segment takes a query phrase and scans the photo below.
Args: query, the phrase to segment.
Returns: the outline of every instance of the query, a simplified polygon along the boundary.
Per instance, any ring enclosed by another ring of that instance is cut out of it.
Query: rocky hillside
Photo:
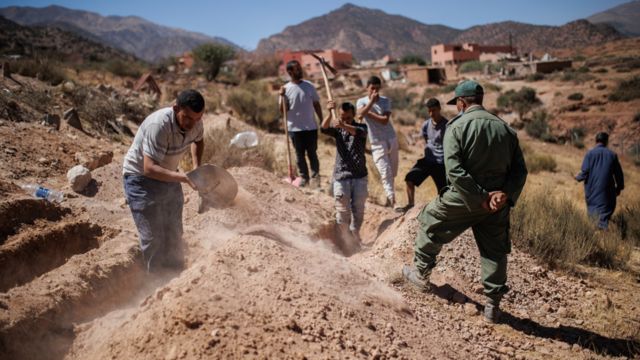
[[[210,42],[222,43],[236,47],[233,43],[223,38],[217,37],[211,37],[203,34],[162,26],[134,16],[121,17],[117,16],[102,16],[96,13],[69,9],[58,6],[49,6],[44,8],[22,7],[8,7],[0,9],[0,15],[5,17],[22,25],[54,25],[76,33],[82,36],[101,41],[109,45],[133,54],[142,59],[152,62],[187,51],[200,44]]]
[[[623,4],[602,12],[590,16],[590,17],[586,19],[595,24],[599,24],[603,23],[611,25],[622,34],[630,36],[640,36],[640,1],[636,0]]]
[[[595,25],[585,20],[577,20],[561,26],[545,26],[514,22],[510,21],[470,27],[455,38],[454,42],[472,42],[488,44],[508,44],[510,34],[514,45],[520,52],[543,51],[548,51],[553,49],[582,47],[592,44],[602,43],[623,38],[613,27],[605,24]]]
[[[460,30],[441,25],[427,25],[406,17],[388,14],[382,11],[347,4],[329,13],[286,28],[283,32],[271,36],[260,41],[256,51],[266,53],[281,49],[333,48],[350,51],[359,60],[379,58],[387,54],[397,57],[409,54],[417,54],[429,58],[431,45],[446,42],[475,42],[483,44],[509,44],[509,33],[513,40],[513,45],[525,52],[537,50],[542,51],[570,46],[583,46],[618,39],[622,37],[613,27],[605,24],[594,25],[585,20],[579,20],[560,26],[544,26],[512,22],[505,22],[475,26],[465,30]]]
[[[425,55],[432,45],[445,41],[449,41],[459,34],[459,30],[440,25],[427,25],[403,16],[388,14],[382,11],[347,4],[323,16],[316,17],[296,25],[288,27],[282,32],[261,40],[258,45],[256,52],[268,53],[287,48],[294,49],[332,48],[350,51],[359,60],[379,58],[387,54],[395,56],[401,56],[405,54],[416,54]]]
[[[0,16],[0,55],[17,55],[29,57],[45,58],[62,61],[81,62],[85,61],[98,62],[120,60],[128,62],[136,60],[134,56],[104,45],[98,42],[92,41],[55,27],[28,27],[20,25]]]

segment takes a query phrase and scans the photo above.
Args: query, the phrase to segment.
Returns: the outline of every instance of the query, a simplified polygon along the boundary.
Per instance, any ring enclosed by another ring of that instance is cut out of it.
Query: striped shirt
[[[127,174],[144,175],[144,155],[148,156],[164,168],[173,171],[177,171],[179,162],[184,154],[189,148],[191,143],[198,142],[203,139],[204,130],[202,121],[198,121],[194,127],[190,130],[186,131],[181,130],[177,123],[172,106],[158,110],[150,115],[143,121],[138,130],[131,146],[124,159],[123,170],[123,174]]]

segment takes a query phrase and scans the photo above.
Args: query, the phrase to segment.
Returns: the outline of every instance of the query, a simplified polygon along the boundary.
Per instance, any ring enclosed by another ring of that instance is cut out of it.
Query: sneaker
[[[308,180],[304,178],[301,178],[299,186],[302,187],[306,187],[308,183]]]
[[[484,316],[485,320],[491,323],[496,323],[499,321],[500,315],[500,311],[499,306],[500,305],[496,304],[487,303],[484,308]]]
[[[412,204],[407,204],[406,206],[402,207],[398,207],[394,209],[396,212],[401,213],[405,213],[411,209],[414,205]]]
[[[403,276],[410,283],[416,287],[423,292],[430,292],[433,287],[428,278],[420,274],[413,266],[405,265],[402,270]]]

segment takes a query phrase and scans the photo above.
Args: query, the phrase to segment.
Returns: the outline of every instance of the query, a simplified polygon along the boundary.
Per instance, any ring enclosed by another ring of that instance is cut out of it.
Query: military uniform
[[[436,262],[436,258],[444,244],[448,243],[471,226],[481,257],[481,270],[484,294],[497,302],[508,289],[506,285],[507,255],[511,249],[509,234],[509,208],[515,205],[526,181],[527,171],[516,133],[501,119],[487,111],[481,105],[472,105],[461,115],[450,121],[444,140],[445,165],[448,185],[440,191],[439,196],[424,208],[418,216],[421,227],[416,239],[415,246],[414,265],[420,275],[427,280]],[[498,190],[506,192],[508,205],[493,213],[481,206],[489,196],[489,192]]]

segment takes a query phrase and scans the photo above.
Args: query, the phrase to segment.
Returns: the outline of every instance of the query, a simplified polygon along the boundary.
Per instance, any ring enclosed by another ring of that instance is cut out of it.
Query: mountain
[[[484,44],[509,44],[510,39],[519,52],[524,53],[535,51],[542,52],[554,49],[580,47],[620,39],[624,37],[612,27],[606,24],[593,24],[585,20],[577,20],[561,26],[553,26],[535,25],[510,21],[476,26],[470,28],[464,31],[453,40],[457,43],[472,42]]]
[[[599,13],[592,15],[586,19],[595,24],[608,24],[612,26],[621,33],[628,36],[640,36],[640,1],[633,1],[620,5]]]
[[[257,46],[256,53],[272,53],[279,49],[304,49],[331,48],[350,51],[356,59],[360,60],[380,58],[385,55],[401,56],[407,54],[419,54],[424,55],[432,45],[450,40],[459,34],[460,30],[441,25],[427,25],[403,16],[391,15],[379,10],[370,9],[349,4],[345,5],[325,15],[313,18],[297,25],[287,27],[280,33],[261,40]]]
[[[271,53],[279,49],[305,49],[332,48],[349,51],[359,60],[376,59],[388,54],[398,58],[408,54],[415,54],[430,58],[430,47],[435,44],[444,43],[474,42],[482,44],[509,44],[510,35],[514,46],[522,52],[541,51],[570,46],[580,46],[618,39],[623,36],[612,27],[605,24],[593,24],[585,20],[579,20],[560,26],[546,26],[512,22],[504,22],[475,26],[465,30],[461,30],[441,25],[428,25],[403,16],[388,14],[382,11],[347,4],[329,13],[286,28],[280,33],[261,40],[256,51],[262,53]]]
[[[181,54],[202,43],[211,42],[220,43],[238,48],[237,46],[226,39],[159,25],[138,17],[132,16],[123,17],[117,16],[102,16],[96,13],[70,9],[58,6],[50,6],[41,8],[15,7],[0,8],[0,15],[21,25],[53,25],[93,40],[98,40],[115,48],[121,49],[147,61],[154,62],[167,57]]]
[[[28,58],[32,57],[45,58],[62,61],[78,61],[107,62],[117,60],[128,63],[135,62],[136,58],[130,54],[103,44],[60,29],[56,27],[25,27],[0,16],[0,55],[20,55]]]

